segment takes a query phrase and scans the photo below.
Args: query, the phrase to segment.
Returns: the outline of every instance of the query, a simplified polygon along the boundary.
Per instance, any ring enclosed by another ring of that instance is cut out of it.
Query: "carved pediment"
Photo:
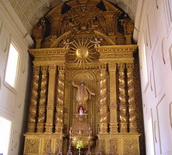
[[[122,10],[106,1],[99,1],[95,0],[89,1],[79,0],[75,0],[68,2],[66,2],[57,6],[47,14],[44,18],[40,19],[39,23],[34,27],[32,35],[36,42],[36,48],[54,48],[63,47],[64,40],[68,39],[71,40],[86,38],[92,39],[95,38],[102,40],[102,46],[108,45],[119,44],[131,44],[131,39],[133,31],[133,23],[130,19]],[[126,35],[130,36],[126,39]]]

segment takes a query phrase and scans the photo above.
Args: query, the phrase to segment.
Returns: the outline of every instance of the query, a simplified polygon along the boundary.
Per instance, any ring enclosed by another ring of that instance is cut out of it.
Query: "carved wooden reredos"
[[[25,135],[25,145],[24,154],[45,154],[50,151],[56,154],[61,151],[65,154],[70,151],[74,154],[78,151],[74,148],[76,143],[75,139],[83,140],[85,151],[88,146],[88,141],[92,142],[92,147],[89,151],[93,153],[98,151],[105,155],[111,152],[117,154],[139,154],[139,140],[138,127],[137,122],[141,120],[137,115],[137,105],[135,97],[134,72],[134,59],[133,55],[137,48],[132,42],[132,36],[134,27],[133,23],[127,15],[119,8],[104,0],[74,0],[58,5],[44,16],[34,28],[32,34],[35,41],[35,49],[30,49],[29,52],[34,57],[33,66],[33,74],[31,96],[31,101],[29,110],[28,129]],[[92,93],[91,98],[87,99],[86,103],[81,103],[76,99],[77,89],[74,85],[80,85],[81,80]],[[78,111],[78,107],[82,107],[85,111],[79,115]],[[92,138],[86,140],[81,138],[87,138],[88,136]],[[68,147],[71,143],[73,148]],[[81,126],[77,127],[77,122]],[[133,145],[131,150],[128,149]]]

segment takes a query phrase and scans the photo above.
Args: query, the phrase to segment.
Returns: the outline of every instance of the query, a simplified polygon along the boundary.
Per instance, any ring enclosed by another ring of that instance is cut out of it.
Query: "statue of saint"
[[[82,81],[81,80],[80,85],[76,85],[73,80],[72,85],[77,88],[78,88],[76,94],[76,99],[78,103],[77,110],[78,112],[78,108],[81,106],[85,109],[84,112],[87,112],[87,100],[90,99],[91,99],[91,95],[95,95],[95,93],[93,93],[88,89],[90,88],[86,87],[84,82]]]
[[[82,116],[84,113],[83,107],[81,105],[78,110],[79,115]]]
[[[34,39],[43,39],[44,37],[44,35],[46,27],[45,19],[43,18],[42,17],[36,26],[35,26],[32,33],[32,37],[34,37]]]

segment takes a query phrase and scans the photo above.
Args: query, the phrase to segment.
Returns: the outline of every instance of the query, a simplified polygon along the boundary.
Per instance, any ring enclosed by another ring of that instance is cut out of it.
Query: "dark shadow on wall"
[[[141,135],[140,136],[139,142],[140,146],[140,155],[146,155],[145,148],[145,140],[144,127],[143,114],[143,110],[141,90],[140,72],[139,65],[139,59],[138,52],[137,50],[134,54],[134,68],[135,66],[134,73],[134,79],[135,95],[136,93],[135,99],[137,100],[135,100],[137,108],[136,109],[138,122],[137,126],[138,124],[138,131]]]
[[[31,93],[31,88],[32,84],[31,86],[32,72],[32,61],[33,61],[31,57],[30,57],[28,61],[28,74],[27,81],[27,85],[25,93],[25,102],[22,104],[24,104],[24,108],[22,124],[22,129],[20,137],[19,148],[19,155],[22,155],[24,151],[24,133],[26,133],[27,129],[28,118],[29,112],[30,99]]]

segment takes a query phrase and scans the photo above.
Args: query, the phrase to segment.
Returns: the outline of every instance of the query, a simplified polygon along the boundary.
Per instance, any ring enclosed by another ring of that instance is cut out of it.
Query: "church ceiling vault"
[[[39,20],[42,17],[53,8],[57,5],[59,4],[63,4],[64,2],[68,2],[65,0],[9,0],[10,3],[19,17],[22,22],[29,33],[31,33],[31,31],[36,24]],[[110,0],[108,1],[116,5],[122,9],[127,13],[130,18],[134,21],[136,13],[136,11],[138,0]]]

